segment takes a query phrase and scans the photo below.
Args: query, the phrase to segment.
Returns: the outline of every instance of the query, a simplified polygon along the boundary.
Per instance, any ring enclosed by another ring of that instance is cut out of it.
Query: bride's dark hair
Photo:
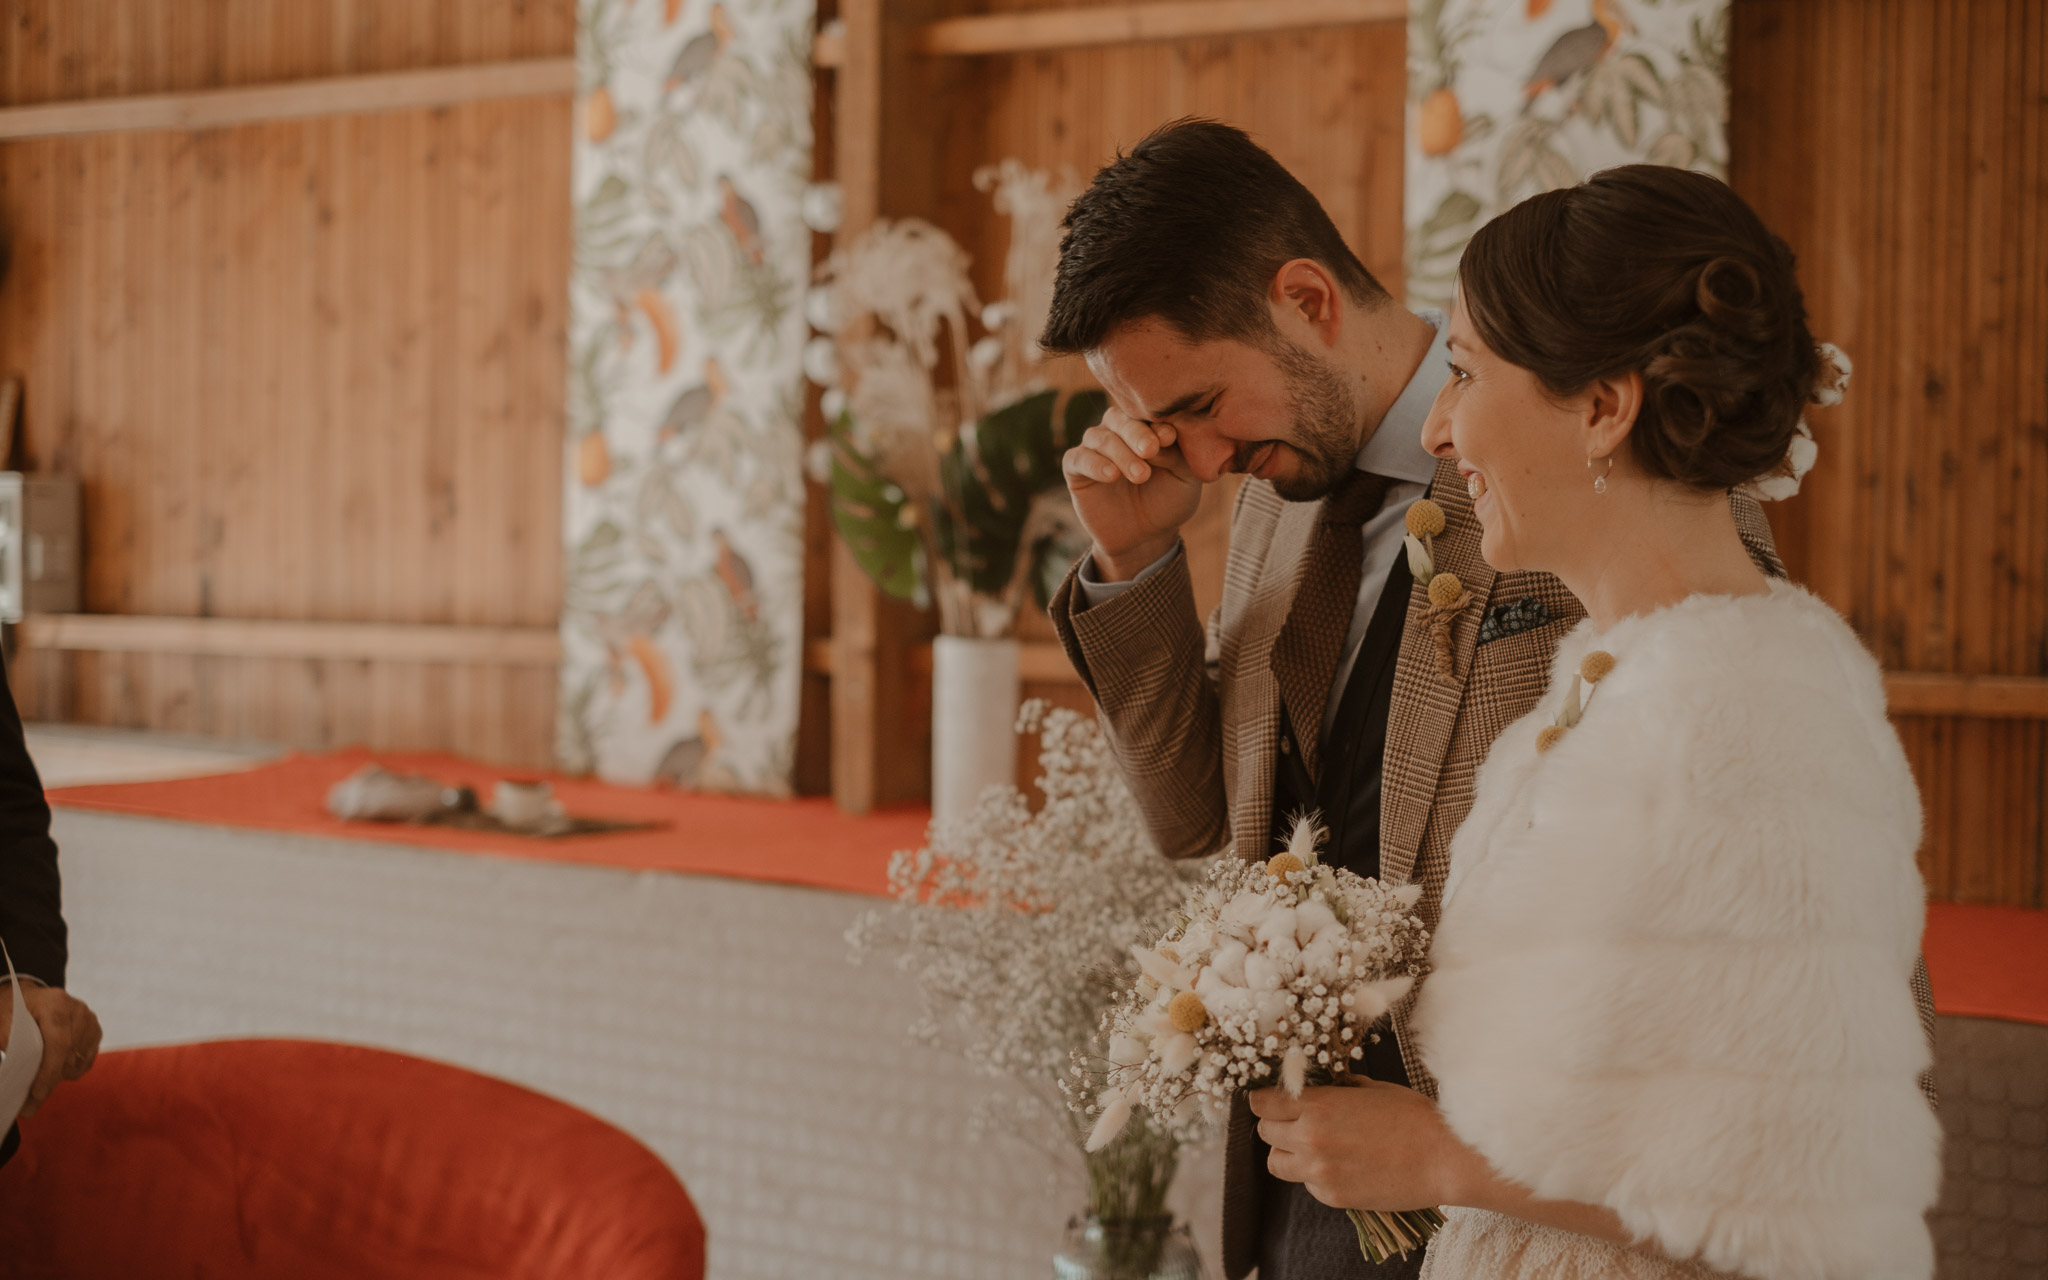
[[[1790,248],[1725,183],[1704,174],[1665,166],[1631,165],[1602,171],[1583,183],[1527,199],[1481,228],[1465,250],[1459,273],[1463,308],[1481,339],[1499,357],[1531,371],[1556,396],[1573,396],[1597,379],[1633,370],[1643,374],[1645,399],[1630,437],[1635,460],[1651,474],[1703,489],[1726,489],[1752,480],[1780,465],[1821,370]]]

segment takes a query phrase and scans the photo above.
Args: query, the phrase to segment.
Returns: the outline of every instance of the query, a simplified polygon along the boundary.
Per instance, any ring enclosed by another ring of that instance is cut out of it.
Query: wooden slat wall
[[[1798,253],[1815,335],[1839,343],[1857,363],[1847,402],[1814,418],[1823,452],[1803,496],[1774,514],[1790,567],[1847,615],[1889,670],[2048,676],[2048,284],[2048,9],[2034,0],[1734,0],[1731,58],[1733,182]],[[2048,788],[2048,721],[1912,716],[1897,721],[1920,782],[1928,818],[1923,867],[1936,897],[2044,907],[2044,788]]]
[[[33,465],[81,475],[86,490],[87,610],[143,614],[546,627],[557,620],[561,578],[559,492],[569,218],[570,101],[561,97],[205,130],[0,144],[0,221],[14,241],[15,265],[0,291],[0,366],[26,375],[26,454]],[[17,105],[572,53],[575,0],[14,0],[0,41],[0,104]],[[18,682],[28,715],[322,746],[361,740],[385,747],[453,749],[503,763],[542,765],[552,759],[555,677],[550,667],[32,653]]]

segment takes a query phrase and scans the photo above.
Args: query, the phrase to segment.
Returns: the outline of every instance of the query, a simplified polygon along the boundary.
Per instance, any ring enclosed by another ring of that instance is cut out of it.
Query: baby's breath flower
[[[1133,944],[1164,942],[1159,928],[1201,883],[1202,869],[1159,857],[1109,746],[1092,717],[1034,702],[1020,715],[1020,728],[1040,733],[1043,804],[1036,812],[1015,788],[991,789],[966,817],[931,826],[926,847],[894,855],[889,872],[894,906],[864,914],[848,932],[856,957],[887,948],[920,988],[922,1010],[912,1034],[926,1042],[954,1047],[985,1073],[1021,1083],[1026,1112],[1056,1124],[1078,1144],[1084,1138],[1051,1088],[1100,1108],[1111,1041],[1105,1015],[1114,996],[1131,991]],[[982,1125],[1019,1115],[1018,1094],[989,1097],[976,1114]],[[1149,979],[1138,979],[1137,988],[1148,1002],[1159,988]]]

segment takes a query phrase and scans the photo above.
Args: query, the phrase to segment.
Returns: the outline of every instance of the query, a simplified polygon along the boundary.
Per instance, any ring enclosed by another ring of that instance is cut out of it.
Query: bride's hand
[[[1490,1210],[1629,1247],[1642,1248],[1613,1212],[1595,1204],[1535,1199],[1527,1189],[1500,1176],[1487,1161],[1452,1132],[1432,1100],[1406,1087],[1362,1080],[1353,1087],[1311,1087],[1294,1100],[1276,1086],[1250,1092],[1250,1107],[1259,1117],[1259,1134],[1272,1147],[1268,1170],[1283,1180],[1302,1183],[1317,1200],[1333,1207],[1398,1212],[1427,1207],[1468,1206]]]
[[[1459,1203],[1474,1161],[1483,1169],[1485,1162],[1450,1131],[1432,1100],[1412,1089],[1363,1079],[1352,1087],[1307,1087],[1297,1100],[1278,1087],[1258,1089],[1248,1095],[1261,1137],[1272,1149],[1268,1165],[1273,1176],[1303,1185],[1318,1200],[1333,1207],[1394,1212]]]

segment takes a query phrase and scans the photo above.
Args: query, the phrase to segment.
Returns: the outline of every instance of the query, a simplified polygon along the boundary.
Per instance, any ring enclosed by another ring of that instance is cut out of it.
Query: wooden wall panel
[[[980,243],[969,241],[987,289],[999,284],[1001,228],[976,212],[987,200],[967,182],[974,164],[1013,155],[1036,167],[1071,170],[1082,181],[1154,128],[1183,115],[1207,115],[1244,128],[1316,194],[1365,264],[1397,295],[1401,289],[1403,146],[1406,34],[1400,24],[1377,23],[1270,35],[1163,42],[980,59],[975,109],[953,115],[957,142],[969,149],[946,167],[946,223],[985,229]]]
[[[570,102],[562,97],[206,130],[27,141],[0,145],[0,221],[14,241],[15,266],[0,290],[0,366],[25,374],[27,460],[83,477],[86,489],[86,609],[121,613],[547,627],[557,619],[561,574],[559,489],[569,231]],[[9,105],[566,54],[573,50],[575,0],[15,0],[0,35],[0,104]],[[452,749],[502,762],[541,765],[552,757],[554,678],[552,668],[42,653],[23,674],[28,714],[320,746],[349,742]]]
[[[1890,671],[2048,676],[2048,79],[2048,9],[2033,0],[1734,0],[1731,48],[1733,183],[1797,252],[1815,335],[1843,346],[1857,365],[1847,402],[1813,419],[1823,451],[1803,496],[1773,513],[1789,566],[1847,615]],[[1923,866],[1936,897],[2046,907],[2043,796],[2048,787],[2048,727],[2041,722],[1914,717],[1899,720],[1928,808]]]

